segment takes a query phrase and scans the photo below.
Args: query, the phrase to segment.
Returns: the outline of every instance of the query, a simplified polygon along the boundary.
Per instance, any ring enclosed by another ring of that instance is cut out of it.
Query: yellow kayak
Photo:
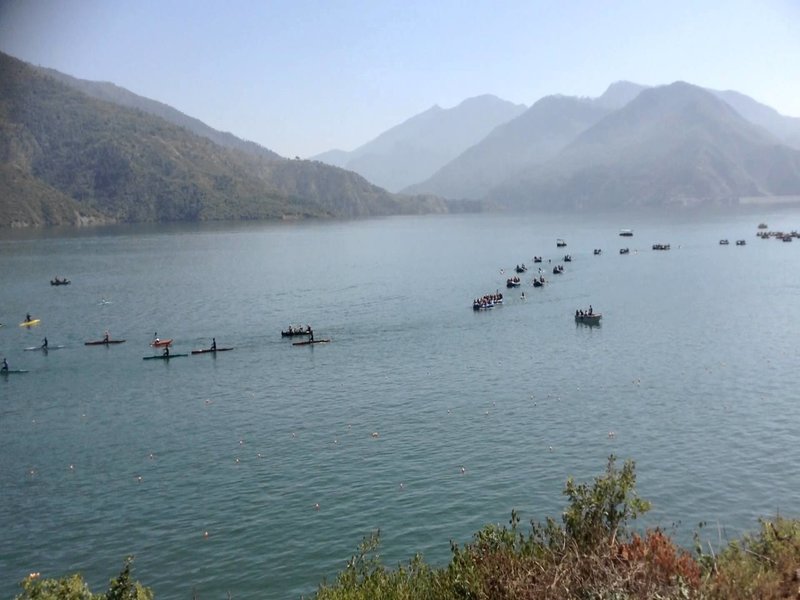
[[[32,320],[23,322],[18,326],[22,327],[29,327],[36,326],[40,324],[40,319],[32,319]]]

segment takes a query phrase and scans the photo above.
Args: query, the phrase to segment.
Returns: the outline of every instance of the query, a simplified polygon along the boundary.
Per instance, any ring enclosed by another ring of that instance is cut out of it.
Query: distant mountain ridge
[[[450,110],[435,106],[386,131],[371,141],[350,152],[335,150],[318,155],[314,159],[352,170],[390,191],[397,191],[430,176],[439,168],[482,139],[497,126],[512,119],[523,112],[526,107],[503,100],[491,95],[469,98]]]
[[[134,109],[90,96],[21,61],[0,53],[0,194],[0,226],[27,226],[115,222],[184,221],[232,219],[275,219],[317,217],[348,217],[447,211],[448,204],[436,198],[397,196],[371,184],[357,174],[314,162],[281,159],[265,149],[249,151],[225,147],[139,108]]]
[[[653,87],[622,81],[611,84],[598,99],[548,95],[527,108],[488,95],[470,99],[449,110],[435,106],[399,124],[353,152],[333,151],[324,154],[327,161],[370,172],[373,179],[391,180],[392,187],[421,176],[394,195],[355,172],[313,160],[288,160],[259,145],[216,130],[164,104],[138,96],[111,83],[85,81],[27,64],[0,52],[0,227],[121,222],[238,219],[293,219],[311,217],[350,217],[473,210],[492,208],[576,210],[663,206],[736,205],[742,197],[800,196],[800,119],[786,116],[738,92],[709,90],[683,82]]]
[[[704,89],[682,82],[646,89],[624,107],[611,113],[583,132],[557,155],[546,163],[520,172],[488,193],[486,198],[509,207],[522,208],[594,209],[628,207],[682,205],[736,205],[742,196],[800,195],[800,152],[786,146],[764,129],[748,121],[730,106]]]
[[[405,193],[429,193],[451,198],[481,199],[493,187],[500,184],[518,170],[540,164],[552,158],[580,133],[613,110],[620,108],[636,96],[645,87],[625,82],[619,82],[611,85],[601,97],[594,99],[556,95],[543,97],[519,116],[497,127],[486,137],[440,169],[429,179],[404,189]]]

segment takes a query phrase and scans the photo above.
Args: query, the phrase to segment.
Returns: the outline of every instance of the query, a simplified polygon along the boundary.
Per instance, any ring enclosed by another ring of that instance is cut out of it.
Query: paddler
[[[212,338],[212,344],[210,349],[213,351],[215,351],[217,350],[217,346],[215,338]]]
[[[48,341],[46,337],[45,337],[41,346],[42,349],[47,350],[48,346]]]
[[[3,359],[2,366],[0,369],[0,371],[8,372],[9,370],[9,366],[6,358],[4,357]]]
[[[307,325],[307,331],[310,337],[310,341],[313,342],[314,340],[314,336],[313,331],[310,325]]]
[[[110,335],[109,330],[105,330],[104,333],[104,340],[103,338],[104,343],[108,343],[110,338]]]
[[[29,322],[32,321],[32,317],[31,317],[30,313],[26,313],[26,317],[25,322]]]
[[[167,345],[164,347],[163,356],[165,357],[169,357],[169,345]]]

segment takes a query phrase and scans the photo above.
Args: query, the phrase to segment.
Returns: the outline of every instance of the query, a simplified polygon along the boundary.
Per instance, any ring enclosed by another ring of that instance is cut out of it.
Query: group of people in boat
[[[521,284],[521,279],[517,276],[513,276],[515,277],[508,278],[507,281],[507,287],[510,288],[515,287],[519,287]]]
[[[289,325],[287,329],[281,333],[285,335],[308,335],[312,334],[312,330],[310,325],[302,326],[297,326]]]
[[[70,283],[70,281],[66,277],[60,278],[57,275],[55,278],[51,280],[51,285],[65,285]]]
[[[520,265],[516,265],[515,270],[518,273],[523,273],[527,271],[527,268],[525,264],[523,263]]]
[[[479,310],[491,308],[496,305],[503,302],[503,295],[498,291],[497,293],[484,295],[483,297],[475,299],[473,302],[473,310]]]
[[[562,274],[564,271],[564,266],[562,265],[555,265],[553,268],[553,274]]]
[[[541,256],[534,256],[533,258],[533,262],[536,263],[542,263],[543,261],[543,260]]]
[[[584,311],[583,309],[576,309],[575,316],[578,317],[590,317],[594,316],[592,304],[591,306],[590,304],[588,310]]]

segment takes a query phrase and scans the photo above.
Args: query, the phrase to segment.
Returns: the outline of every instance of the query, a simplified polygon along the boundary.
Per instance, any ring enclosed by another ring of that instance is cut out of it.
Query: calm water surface
[[[445,564],[451,540],[464,543],[482,524],[506,521],[513,507],[527,520],[559,515],[566,476],[587,479],[601,472],[610,453],[637,460],[640,493],[654,503],[646,525],[677,526],[677,537],[687,542],[699,520],[712,524],[714,543],[755,528],[758,515],[797,515],[800,498],[799,404],[800,241],[789,244],[754,237],[759,219],[786,231],[800,227],[800,211],[755,216],[585,221],[553,217],[485,215],[404,218],[342,223],[160,227],[0,235],[0,354],[28,373],[0,379],[0,598],[14,597],[17,582],[33,570],[50,577],[80,570],[98,590],[120,569],[124,555],[136,554],[135,575],[161,598],[298,598],[341,569],[363,536],[380,528],[383,558],[391,565],[419,551],[435,564]],[[505,307],[475,314],[470,300],[503,287],[515,264],[540,255],[559,263],[566,249],[575,259],[544,288],[509,291]],[[212,335],[232,353],[143,362],[155,331],[174,340],[174,353],[209,346]],[[290,323],[310,323],[328,345],[294,347],[279,332]],[[601,327],[575,326],[573,312],[590,304],[604,315]],[[128,342],[114,347],[85,347],[83,341],[100,338],[105,329]],[[27,311],[43,320],[37,329],[18,328]],[[58,351],[26,352],[46,335]],[[72,286],[50,287],[54,275],[68,276]],[[652,243],[671,243],[670,252],[650,251]],[[620,227],[634,228],[634,238],[617,237]],[[566,238],[568,248],[556,250],[555,238]]]

